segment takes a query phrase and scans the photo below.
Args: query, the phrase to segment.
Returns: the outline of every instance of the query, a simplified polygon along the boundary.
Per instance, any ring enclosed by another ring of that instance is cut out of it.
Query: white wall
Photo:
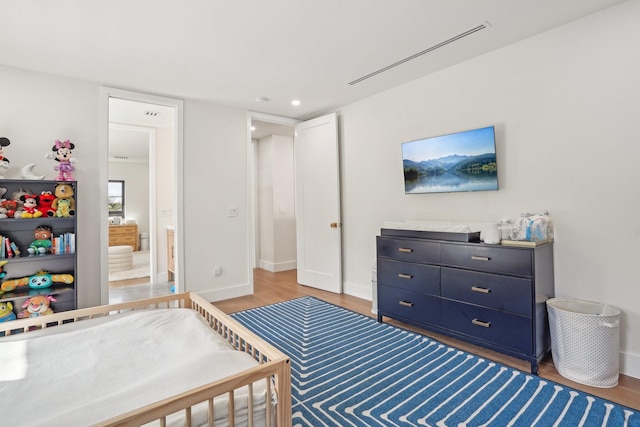
[[[115,161],[109,161],[109,180],[125,180],[125,220],[135,220],[138,225],[138,229],[139,233],[149,233],[149,167],[148,163]]]
[[[247,165],[247,116],[244,110],[226,108],[195,100],[186,100],[184,104],[184,183],[185,283],[188,291],[194,291],[213,301],[252,293],[252,278],[247,274],[250,270],[249,252],[254,250],[248,243],[248,229],[249,213],[247,207],[248,198]],[[229,207],[237,208],[238,217],[227,217]],[[222,274],[214,277],[214,266],[220,266]]]
[[[173,220],[175,212],[174,207],[174,187],[175,173],[173,165],[174,141],[174,128],[156,128],[156,150],[155,150],[157,170],[156,171],[156,205],[157,209],[156,216],[156,238],[157,260],[156,268],[159,274],[157,279],[160,281],[168,280],[167,267],[167,227],[175,225]],[[166,215],[162,213],[166,211]]]
[[[261,139],[257,142],[258,152],[258,214],[260,250],[259,263],[260,267],[273,272],[296,269],[296,233],[294,199],[293,142],[293,138],[279,135],[272,135]]]
[[[105,204],[99,200],[100,189],[107,183],[107,149],[100,146],[100,116],[101,98],[99,84],[0,66],[0,91],[2,98],[0,105],[0,136],[8,137],[12,144],[4,150],[12,165],[4,175],[8,178],[20,178],[20,168],[29,163],[37,163],[34,174],[46,174],[47,179],[55,178],[54,161],[44,159],[56,139],[68,138],[77,145],[73,155],[77,158],[75,176],[78,181],[77,213],[78,217],[78,269],[76,281],[78,286],[79,308],[101,304],[100,247],[108,244],[101,241],[101,229],[107,225],[100,222],[100,211]],[[185,227],[185,290],[198,292],[213,300],[251,293],[251,282],[248,276],[246,150],[246,112],[195,101],[186,100],[184,106],[184,162],[185,176],[184,191]],[[236,206],[240,215],[235,218],[226,218],[227,206]],[[222,276],[213,277],[213,264],[222,266]],[[173,207],[158,199],[158,209]]]
[[[622,372],[640,378],[640,289],[636,266],[640,258],[638,215],[640,204],[638,185],[640,181],[638,130],[639,107],[640,41],[640,2],[627,2],[616,7],[343,108],[341,114],[344,245],[344,277],[346,293],[370,296],[371,267],[375,259],[375,238],[385,220],[434,219],[496,221],[504,217],[516,218],[519,212],[549,209],[556,223],[555,260],[556,295],[598,301],[622,308],[621,325]],[[500,190],[496,192],[404,195],[400,143],[402,142],[492,124],[496,125]]]
[[[259,250],[257,256],[259,267],[270,271],[274,271],[273,266],[275,259],[274,229],[273,225],[274,213],[273,184],[273,165],[274,159],[271,153],[271,144],[272,136],[261,139],[255,142],[256,146],[257,180],[257,220],[256,241],[259,242]]]
[[[54,160],[45,160],[45,154],[49,152],[56,139],[68,139],[76,145],[72,155],[78,160],[75,166],[74,176],[78,182],[76,202],[78,222],[77,241],[77,277],[79,306],[97,305],[100,301],[100,283],[98,275],[100,263],[100,255],[96,242],[100,240],[100,224],[97,206],[103,205],[99,199],[99,172],[95,169],[99,162],[99,86],[95,84],[36,73],[27,72],[0,66],[0,93],[2,97],[0,104],[0,135],[10,139],[12,144],[4,150],[11,163],[11,168],[3,174],[6,178],[21,179],[20,168],[26,164],[35,163],[34,174],[39,175],[45,174],[47,179],[55,179]]]

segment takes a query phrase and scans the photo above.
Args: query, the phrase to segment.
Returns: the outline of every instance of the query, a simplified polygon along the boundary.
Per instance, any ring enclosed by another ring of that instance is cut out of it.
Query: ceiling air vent
[[[117,155],[113,157],[116,159],[121,160],[127,160],[130,158],[127,156]]]
[[[159,112],[149,111],[145,111],[145,115],[147,116],[154,117],[158,116],[160,114]]]
[[[489,22],[484,22],[484,23],[464,32],[423,50],[389,65],[375,71],[350,82],[349,85],[354,85],[367,79],[419,57],[449,44],[471,35],[479,31],[490,27]]]

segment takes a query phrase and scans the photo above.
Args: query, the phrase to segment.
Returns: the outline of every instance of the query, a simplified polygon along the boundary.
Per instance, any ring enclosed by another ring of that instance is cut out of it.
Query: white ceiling
[[[212,0],[55,0],[1,0],[0,5],[0,64],[96,82],[109,86],[173,97],[199,99],[258,112],[300,119],[310,118],[487,52],[507,45],[621,2],[617,0],[347,0],[240,0],[234,1]],[[427,50],[432,50],[354,85],[348,83]],[[484,28],[468,36],[438,47],[442,43],[479,26]],[[298,108],[291,105],[291,99],[300,99]]]

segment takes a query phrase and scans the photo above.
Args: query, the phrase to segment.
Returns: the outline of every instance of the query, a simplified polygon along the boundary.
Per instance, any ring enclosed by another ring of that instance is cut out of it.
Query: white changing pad
[[[245,353],[233,350],[195,311],[188,309],[157,309],[139,311],[67,324],[25,334],[14,335],[0,339],[0,390],[3,425],[58,426],[72,426],[89,425],[205,384],[257,365],[257,361]],[[263,412],[265,397],[264,380],[254,385],[254,401]],[[226,417],[227,404],[216,400],[216,417]],[[242,412],[241,401],[247,401],[236,391],[236,409]]]
[[[408,220],[406,221],[388,221],[384,222],[383,228],[404,230],[427,231],[448,232],[467,233],[478,232],[482,230],[485,225],[481,223],[469,222],[443,221],[433,220]]]

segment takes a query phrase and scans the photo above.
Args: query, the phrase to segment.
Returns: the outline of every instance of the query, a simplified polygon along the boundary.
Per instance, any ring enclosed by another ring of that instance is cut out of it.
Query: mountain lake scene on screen
[[[404,173],[405,193],[429,193],[483,191],[498,190],[497,169],[494,126],[402,143]]]

